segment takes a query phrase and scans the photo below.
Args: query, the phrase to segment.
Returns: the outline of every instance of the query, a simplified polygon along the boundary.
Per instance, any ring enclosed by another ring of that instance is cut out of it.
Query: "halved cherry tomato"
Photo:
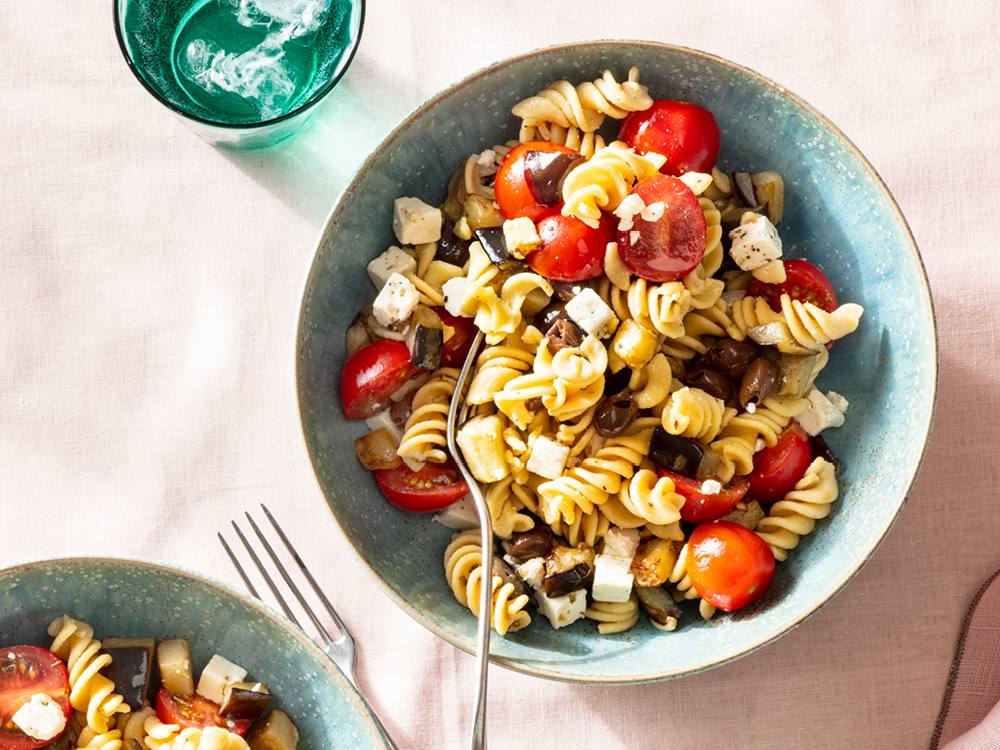
[[[800,259],[784,260],[787,280],[780,284],[766,284],[758,280],[753,280],[747,290],[747,295],[765,298],[770,306],[776,310],[780,310],[780,299],[782,294],[787,294],[794,300],[812,303],[830,313],[838,307],[838,300],[834,288],[825,273],[817,266],[805,260]]]
[[[747,493],[750,485],[744,477],[737,476],[717,494],[706,494],[701,491],[701,481],[683,476],[662,468],[658,468],[658,476],[670,478],[674,483],[676,492],[686,498],[680,512],[683,521],[698,523],[715,520],[731,512]]]
[[[380,339],[363,347],[348,359],[341,373],[340,394],[345,415],[348,420],[359,420],[366,419],[384,409],[390,402],[390,397],[402,384],[422,370],[411,364],[411,353],[404,342],[385,339]]]
[[[754,469],[750,476],[750,493],[756,499],[765,503],[781,500],[803,476],[814,457],[811,441],[808,436],[798,423],[793,421],[781,436],[773,447],[765,448],[754,456]]]
[[[38,750],[51,744],[53,740],[39,741],[21,732],[11,721],[14,714],[36,694],[45,694],[60,706],[68,720],[71,712],[69,700],[70,689],[66,665],[53,652],[41,647],[26,645],[0,649],[0,750]]]
[[[612,215],[604,214],[597,228],[592,228],[577,218],[557,214],[544,218],[538,222],[537,231],[544,244],[542,248],[529,254],[526,259],[533,270],[547,278],[562,281],[583,281],[601,276],[604,271],[604,259],[608,243],[613,240],[614,222]]]
[[[456,367],[461,368],[467,355],[477,331],[472,318],[453,316],[441,307],[433,308],[445,325],[453,329],[452,335],[444,341],[441,358],[441,367]]]
[[[690,171],[710,172],[715,163],[720,143],[720,133],[714,117],[710,111],[692,103],[668,100],[657,100],[646,110],[631,113],[624,120],[619,132],[619,139],[629,144],[641,153],[654,152],[667,156],[667,161],[661,169],[664,174],[677,175]]]
[[[700,263],[705,252],[707,228],[704,213],[696,196],[683,182],[673,176],[657,175],[640,182],[632,192],[642,198],[647,207],[661,201],[666,209],[656,222],[649,222],[636,215],[632,229],[618,231],[618,246],[622,260],[629,269],[645,279],[658,282],[673,281],[686,275]]]
[[[546,206],[537,202],[526,180],[524,172],[524,157],[528,151],[546,151],[573,154],[578,152],[565,146],[543,141],[531,141],[517,146],[507,153],[500,162],[495,178],[494,187],[495,197],[503,218],[511,219],[526,216],[534,221],[559,212],[561,206]]]
[[[741,525],[727,521],[716,521],[695,527],[688,541],[689,555],[686,569],[698,594],[712,605],[730,613],[756,601],[767,591],[775,571],[775,559],[767,544],[760,536]]]
[[[221,715],[219,705],[197,694],[189,696],[178,696],[171,693],[165,688],[161,688],[157,696],[156,709],[157,716],[161,722],[180,726],[182,728],[194,728],[201,729],[214,726],[224,728],[233,733],[243,736],[251,726],[252,721],[227,719]]]
[[[406,511],[415,512],[435,511],[448,506],[468,493],[469,488],[452,461],[442,464],[428,463],[419,472],[415,472],[404,465],[397,468],[373,471],[380,490],[386,499],[392,504]]]

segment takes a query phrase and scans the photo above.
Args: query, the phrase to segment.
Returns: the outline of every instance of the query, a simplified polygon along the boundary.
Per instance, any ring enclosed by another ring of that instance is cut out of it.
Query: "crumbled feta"
[[[636,244],[640,238],[641,234],[638,230],[633,230],[629,232],[629,240],[632,245]]]
[[[543,477],[551,479],[558,478],[562,473],[569,455],[569,446],[563,445],[545,436],[539,436],[533,443],[530,455],[526,465],[528,471]]]
[[[529,559],[522,563],[518,564],[508,555],[503,558],[514,570],[518,577],[534,589],[541,589],[545,573],[545,557],[537,557]]]
[[[402,434],[401,430],[391,417],[389,408],[382,411],[366,419],[366,425],[373,431],[383,428],[389,432],[397,443],[401,440]]]
[[[640,214],[646,207],[645,203],[639,195],[632,193],[624,198],[612,213],[620,219],[618,226],[618,231],[626,231],[631,230],[634,225],[634,217]]]
[[[627,602],[631,593],[633,584],[633,577],[630,570],[631,559],[605,554],[596,555],[592,592],[592,598],[596,601],[622,603]]]
[[[369,276],[373,284],[380,291],[394,272],[403,275],[417,272],[417,263],[414,258],[397,246],[390,246],[387,250],[370,262],[367,267]]]
[[[700,493],[707,495],[716,495],[720,493],[722,489],[722,484],[718,481],[714,479],[707,479],[702,484],[700,488]]]
[[[638,529],[625,529],[615,526],[611,526],[605,535],[603,553],[631,560],[635,555],[640,542],[640,534]]]
[[[512,256],[519,259],[523,259],[531,252],[540,248],[543,243],[537,232],[534,222],[529,217],[518,217],[518,218],[506,220],[503,225],[503,234],[506,246]]]
[[[498,167],[497,154],[493,149],[486,149],[477,156],[477,166],[478,172],[481,177],[486,177],[491,176],[496,173]]]
[[[825,395],[815,388],[808,394],[807,399],[810,405],[808,409],[796,418],[804,430],[811,436],[816,436],[826,429],[839,427],[844,424],[844,416],[848,403],[844,398],[835,392]]]
[[[247,675],[246,670],[221,656],[216,654],[210,660],[203,670],[197,685],[196,692],[205,698],[218,704],[222,704],[224,700],[224,692],[229,685],[243,681]]]
[[[699,196],[704,193],[713,182],[713,178],[712,174],[697,172],[686,172],[679,176],[680,181],[690,188],[695,195]]]
[[[448,506],[433,517],[434,521],[450,529],[463,530],[479,527],[478,515],[471,495],[467,495]]]
[[[602,338],[607,338],[613,334],[618,324],[618,320],[613,311],[604,301],[596,291],[590,288],[584,288],[578,294],[565,304],[565,311],[568,316],[587,333]]]
[[[766,447],[766,442],[762,438],[758,438],[755,444],[754,453],[759,452]]]
[[[641,218],[647,222],[656,222],[662,217],[665,211],[665,204],[661,201],[657,201],[646,206],[641,212]]]
[[[11,721],[25,734],[38,741],[47,741],[52,740],[62,734],[66,727],[67,721],[65,714],[59,704],[48,695],[43,693],[36,693],[11,716]]]
[[[755,413],[757,409],[757,406],[755,402],[752,401],[747,403],[746,407],[746,411],[751,414]]]
[[[732,242],[730,250],[731,257],[743,271],[752,271],[782,257],[782,242],[775,227],[765,215],[750,214],[751,218],[744,214],[746,221],[730,231],[729,235]]]
[[[400,197],[395,200],[393,226],[396,235],[401,244],[413,245],[436,242],[441,238],[442,216],[440,209],[433,207],[414,197]]]
[[[443,284],[442,289],[444,297],[444,306],[447,312],[456,317],[472,317],[464,312],[462,305],[468,278],[464,276],[459,276],[448,280]]]
[[[373,305],[373,314],[379,324],[389,326],[407,320],[413,312],[419,302],[419,294],[411,281],[398,273],[393,273],[375,299]]]
[[[563,596],[550,597],[540,590],[535,592],[536,601],[540,612],[548,619],[553,628],[558,629],[565,627],[584,617],[587,603],[586,590],[579,590]]]

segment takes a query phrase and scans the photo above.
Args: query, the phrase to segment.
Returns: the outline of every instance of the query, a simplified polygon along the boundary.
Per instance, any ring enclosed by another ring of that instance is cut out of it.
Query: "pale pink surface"
[[[334,528],[311,475],[297,424],[292,373],[294,323],[315,234],[352,169],[398,117],[439,88],[496,59],[539,45],[587,38],[643,36],[709,50],[757,69],[805,97],[844,129],[883,174],[911,223],[930,272],[940,328],[941,384],[938,414],[924,468],[904,513],[870,564],[830,605],[775,645],[728,667],[661,686],[613,689],[574,687],[531,679],[498,669],[491,675],[491,747],[714,748],[910,748],[926,746],[938,710],[956,639],[971,596],[1000,563],[996,446],[1000,409],[997,234],[1000,224],[998,5],[894,2],[754,3],[576,2],[571,13],[516,0],[499,15],[494,2],[371,2],[360,56],[312,130],[276,150],[244,154],[216,152],[148,97],[119,60],[107,2],[6,2],[0,17],[0,240],[5,251],[0,290],[0,494],[5,504],[0,561],[74,553],[155,556],[237,581],[213,534],[224,522],[263,499],[276,508],[361,641],[360,678],[405,748],[458,748],[468,731],[474,660],[430,636],[384,597]]]

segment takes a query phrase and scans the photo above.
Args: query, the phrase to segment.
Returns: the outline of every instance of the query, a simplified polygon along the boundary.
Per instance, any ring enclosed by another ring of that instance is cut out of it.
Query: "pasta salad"
[[[149,637],[95,639],[94,628],[65,614],[48,624],[51,646],[20,645],[0,648],[0,750],[190,750],[297,750],[299,731],[287,713],[271,707],[272,696],[265,684],[249,678],[246,670],[218,654],[212,657],[195,680],[189,643],[181,637],[157,642]]]
[[[447,447],[446,419],[460,369],[478,330],[486,336],[466,397],[473,414],[456,435],[459,449],[486,496],[500,553],[488,563],[493,599],[492,625],[500,635],[526,627],[537,610],[555,629],[589,619],[603,635],[627,631],[644,612],[660,631],[677,629],[687,602],[705,619],[748,606],[765,594],[780,563],[830,510],[838,495],[838,461],[820,434],[843,424],[848,401],[815,385],[836,341],[857,329],[863,308],[841,302],[823,270],[806,259],[785,257],[778,227],[784,214],[785,184],[775,171],[722,171],[716,166],[721,134],[712,113],[693,103],[653,99],[634,68],[620,81],[610,71],[577,85],[559,80],[511,109],[521,121],[519,139],[472,154],[457,167],[438,206],[411,195],[394,200],[394,244],[367,265],[377,295],[348,328],[340,394],[347,419],[366,420],[371,431],[356,441],[356,453],[390,503],[410,512],[440,511],[435,520],[457,531],[444,552],[445,577],[458,602],[476,612],[484,576],[476,513]]]

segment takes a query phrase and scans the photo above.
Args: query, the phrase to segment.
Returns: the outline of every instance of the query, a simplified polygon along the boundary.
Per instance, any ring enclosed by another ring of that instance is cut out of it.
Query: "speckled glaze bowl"
[[[304,293],[298,335],[298,391],[305,438],[318,480],[341,529],[390,596],[424,626],[466,651],[474,649],[475,619],[454,600],[442,573],[442,554],[451,533],[425,517],[397,511],[381,498],[370,475],[357,463],[352,444],[366,426],[345,421],[339,404],[338,375],[344,361],[344,333],[354,314],[374,297],[365,264],[394,241],[391,224],[393,198],[412,194],[436,205],[443,199],[449,174],[469,154],[516,136],[517,126],[509,107],[556,79],[588,80],[610,66],[620,77],[634,64],[655,98],[687,99],[712,109],[722,131],[721,169],[777,170],[786,180],[786,215],[779,228],[789,257],[806,256],[824,266],[842,300],[861,303],[867,308],[859,331],[837,345],[819,384],[842,393],[852,402],[845,427],[828,432],[830,445],[843,458],[842,493],[831,517],[821,523],[780,569],[768,594],[754,607],[704,623],[692,612],[676,633],[661,634],[644,621],[621,636],[600,636],[589,620],[556,632],[538,615],[530,628],[492,641],[495,662],[519,671],[551,678],[588,683],[631,683],[679,677],[726,663],[769,643],[800,623],[838,591],[870,557],[898,515],[920,463],[932,416],[937,375],[934,319],[928,286],[915,243],[896,203],[876,172],[844,134],[805,101],[750,70],[701,52],[648,42],[605,41],[566,45],[532,52],[481,70],[431,99],[394,129],[349,184],[322,232]]]
[[[299,728],[301,748],[335,748],[371,750],[386,748],[354,688],[320,650],[300,632],[264,606],[220,584],[176,568],[134,560],[99,558],[72,558],[25,563],[0,571],[0,645],[51,644],[45,628],[53,619],[65,613],[94,625],[96,637],[121,636],[185,637],[189,640],[195,664],[200,668],[217,652],[246,667],[255,678],[268,684],[277,697],[277,705],[289,713]]]

